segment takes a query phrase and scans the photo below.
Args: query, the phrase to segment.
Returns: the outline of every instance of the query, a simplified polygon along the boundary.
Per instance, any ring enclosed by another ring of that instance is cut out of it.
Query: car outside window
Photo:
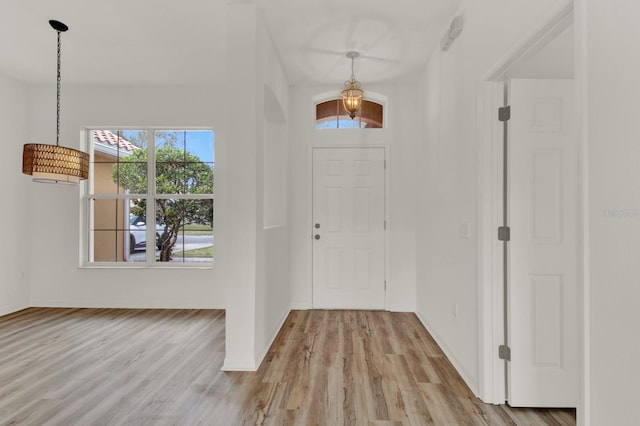
[[[213,262],[214,168],[214,132],[209,129],[88,129],[87,136],[90,146],[91,164],[89,180],[86,186],[86,264],[125,266],[131,264],[151,266],[185,264],[207,265]]]

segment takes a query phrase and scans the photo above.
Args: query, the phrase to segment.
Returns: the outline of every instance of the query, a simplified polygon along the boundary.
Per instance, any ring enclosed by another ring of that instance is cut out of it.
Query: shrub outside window
[[[91,159],[91,165],[86,197],[88,226],[86,250],[86,263],[123,266],[127,264],[152,266],[184,264],[204,266],[213,262],[214,168],[214,134],[212,130],[190,129],[93,129],[87,130]]]

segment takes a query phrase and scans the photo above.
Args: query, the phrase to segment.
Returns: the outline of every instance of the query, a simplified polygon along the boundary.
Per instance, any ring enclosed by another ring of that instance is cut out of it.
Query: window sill
[[[79,269],[146,269],[150,270],[157,269],[175,269],[179,270],[190,269],[213,270],[214,262],[196,262],[156,264],[113,262],[114,263],[106,262],[101,263],[83,263],[79,265]]]

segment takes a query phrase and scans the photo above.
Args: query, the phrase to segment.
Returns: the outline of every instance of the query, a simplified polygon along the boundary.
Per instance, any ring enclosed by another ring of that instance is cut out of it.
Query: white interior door
[[[577,244],[577,231],[579,224],[578,193],[580,188],[577,164],[578,155],[573,80],[511,80],[509,90],[511,117],[509,124],[509,210],[511,228],[509,294],[509,342],[511,349],[509,368],[508,402],[513,406],[558,407],[576,407],[578,392]]]
[[[384,148],[318,148],[313,150],[313,227],[312,231],[313,245],[313,308],[358,309],[385,309],[385,232],[385,209]]]

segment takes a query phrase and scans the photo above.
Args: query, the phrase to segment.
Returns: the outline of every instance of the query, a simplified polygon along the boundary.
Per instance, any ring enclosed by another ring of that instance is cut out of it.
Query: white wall
[[[264,213],[263,217],[264,227],[277,227],[286,225],[288,220],[288,127],[284,117],[280,119],[265,119],[264,128],[263,156],[264,172],[263,187],[264,195],[263,206]],[[279,104],[265,104],[265,109],[279,109]]]
[[[33,228],[29,217],[30,207],[28,193],[31,178],[21,174],[22,154],[22,144],[29,143],[28,132],[28,87],[8,77],[0,75],[0,132],[3,140],[0,158],[0,180],[4,183],[0,214],[0,222],[3,226],[3,242],[0,246],[0,268],[2,277],[0,281],[0,316],[29,306],[29,238]]]
[[[574,52],[574,35],[575,29],[573,25],[569,25],[544,46],[540,47],[538,51],[515,63],[508,69],[506,79],[511,78],[529,78],[540,79],[544,78],[559,79],[573,79],[575,75],[574,55],[568,52]]]
[[[258,141],[262,160],[263,181],[262,190],[262,218],[259,218],[258,233],[261,237],[260,269],[256,280],[261,283],[256,290],[256,359],[261,361],[290,309],[289,296],[289,254],[288,250],[289,240],[288,206],[289,166],[288,156],[289,144],[287,112],[282,111],[283,107],[269,86],[265,85],[265,101],[264,106],[265,116],[262,139],[262,147]]]
[[[228,7],[229,30],[228,43],[227,118],[228,122],[228,184],[224,195],[228,208],[226,220],[230,226],[224,226],[223,239],[228,242],[228,251],[223,255],[224,276],[227,286],[226,355],[223,370],[254,370],[258,368],[272,341],[289,311],[288,284],[288,230],[286,210],[287,198],[281,189],[288,187],[287,157],[276,158],[275,153],[287,153],[288,84],[260,13],[253,4],[235,4]]]
[[[311,148],[315,146],[379,146],[388,148],[388,221],[389,251],[386,309],[394,311],[415,311],[415,280],[416,166],[416,154],[420,141],[417,108],[418,102],[413,85],[369,85],[362,81],[364,90],[378,93],[387,97],[387,129],[339,130],[315,129],[315,113],[314,96],[340,89],[340,84],[332,86],[293,87],[291,91],[291,136],[290,159],[291,164],[290,207],[290,259],[291,299],[292,307],[298,309],[308,309],[312,307],[311,259],[310,231],[311,227]]]
[[[256,298],[256,338],[255,351],[256,367],[261,362],[276,336],[290,310],[289,295],[289,259],[288,246],[289,230],[287,210],[289,205],[287,193],[289,173],[288,148],[289,86],[261,12],[257,13],[257,36],[259,54],[258,73],[258,82],[262,84],[262,105],[258,119],[262,118],[262,126],[257,136],[258,204],[257,231],[259,244]]]
[[[226,251],[219,253],[223,275],[227,286],[226,311],[226,353],[223,370],[252,370],[257,367],[255,358],[256,280],[259,268],[257,255],[258,245],[258,177],[258,168],[257,148],[259,129],[263,122],[262,105],[263,90],[258,82],[257,17],[255,6],[242,4],[228,6],[228,47],[226,93],[227,104],[228,142],[227,150],[228,186],[222,197],[227,206],[226,223],[218,236],[227,242]]]
[[[580,77],[586,96],[582,99],[584,132],[587,139],[588,157],[588,247],[590,254],[590,328],[590,340],[587,356],[591,395],[587,395],[587,407],[591,425],[629,425],[638,423],[638,416],[635,409],[640,391],[640,309],[640,261],[640,151],[640,102],[640,58],[637,53],[640,45],[640,32],[637,24],[640,19],[640,4],[634,0],[622,0],[610,3],[594,0],[577,1],[577,20],[580,62],[586,67]]]
[[[217,261],[213,269],[123,269],[111,268],[87,269],[79,268],[79,223],[81,204],[79,197],[81,188],[39,184],[29,182],[30,210],[28,217],[30,233],[29,244],[31,248],[29,259],[31,294],[30,304],[35,306],[96,307],[158,308],[225,308],[225,288],[218,276]],[[211,126],[216,133],[216,150],[225,143],[220,131],[224,125],[224,110],[219,87],[104,87],[63,85],[61,145],[78,148],[81,128],[85,126]],[[41,143],[55,143],[55,87],[32,87],[30,99],[30,140]],[[216,192],[224,170],[216,168]],[[216,151],[216,163],[224,163],[224,159]]]
[[[543,16],[550,16],[570,1],[543,0],[534,2],[522,0],[488,0],[480,2],[468,0],[461,5],[460,11],[464,16],[464,30],[448,52],[434,52],[427,66],[421,84],[421,95],[424,99],[421,120],[424,125],[422,132],[425,138],[419,160],[418,191],[417,274],[417,313],[452,361],[469,386],[477,395],[479,382],[478,318],[478,261],[477,220],[478,174],[477,151],[480,140],[477,136],[478,84],[489,70],[534,30]]]
[[[81,188],[33,184],[25,176],[5,191],[18,209],[2,213],[11,224],[2,275],[12,278],[0,284],[0,313],[32,306],[155,308],[227,308],[227,346],[226,369],[256,369],[289,311],[288,248],[288,120],[289,86],[260,14],[253,5],[230,5],[228,19],[237,25],[230,26],[229,57],[223,65],[228,67],[229,80],[220,86],[190,86],[63,86],[61,144],[78,149],[82,127],[202,126],[213,127],[216,137],[216,258],[213,269],[80,268],[80,242]],[[14,142],[2,158],[8,165],[1,170],[15,170],[5,179],[12,182],[19,173],[21,148],[30,129],[29,142],[55,143],[55,89],[49,86],[25,87],[8,79],[1,78],[2,131]]]

